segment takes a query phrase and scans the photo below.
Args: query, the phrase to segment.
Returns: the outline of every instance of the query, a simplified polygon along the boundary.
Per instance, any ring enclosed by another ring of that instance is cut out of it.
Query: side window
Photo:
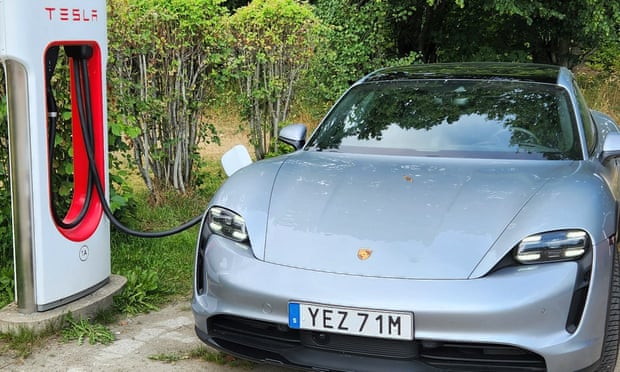
[[[597,144],[597,137],[596,128],[592,119],[591,114],[588,107],[584,97],[581,92],[576,82],[573,82],[578,103],[579,109],[580,114],[584,129],[586,144],[587,149],[589,154],[592,154]]]

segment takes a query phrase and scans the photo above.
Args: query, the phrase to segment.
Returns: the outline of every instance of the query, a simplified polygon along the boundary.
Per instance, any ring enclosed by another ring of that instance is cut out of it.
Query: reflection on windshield
[[[310,140],[307,148],[323,151],[333,151],[396,154],[415,154],[439,156],[453,156],[558,159],[581,159],[581,154],[577,132],[567,93],[561,88],[546,84],[524,83],[501,81],[445,80],[411,81],[375,83],[362,84],[350,90],[330,113]]]

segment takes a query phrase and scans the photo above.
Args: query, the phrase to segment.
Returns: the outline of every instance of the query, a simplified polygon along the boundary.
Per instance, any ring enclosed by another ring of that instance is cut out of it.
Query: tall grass
[[[588,103],[591,108],[605,113],[609,115],[613,118],[620,124],[620,72],[616,73],[600,72],[589,70],[590,71],[577,73],[577,78]]]

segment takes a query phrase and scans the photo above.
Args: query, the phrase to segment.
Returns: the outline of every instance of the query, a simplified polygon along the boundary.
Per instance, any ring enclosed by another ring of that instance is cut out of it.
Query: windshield
[[[469,80],[413,80],[361,84],[354,87],[338,102],[315,132],[307,145],[307,150],[407,155],[500,158],[557,159],[570,159],[577,160],[582,158],[579,138],[568,95],[561,87],[549,84],[489,80],[485,81]]]

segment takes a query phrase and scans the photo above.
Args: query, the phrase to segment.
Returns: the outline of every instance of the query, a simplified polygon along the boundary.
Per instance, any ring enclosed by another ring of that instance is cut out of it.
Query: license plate
[[[360,336],[407,340],[413,340],[414,334],[413,313],[344,307],[309,303],[289,302],[289,327],[295,329],[302,329],[346,334]]]

